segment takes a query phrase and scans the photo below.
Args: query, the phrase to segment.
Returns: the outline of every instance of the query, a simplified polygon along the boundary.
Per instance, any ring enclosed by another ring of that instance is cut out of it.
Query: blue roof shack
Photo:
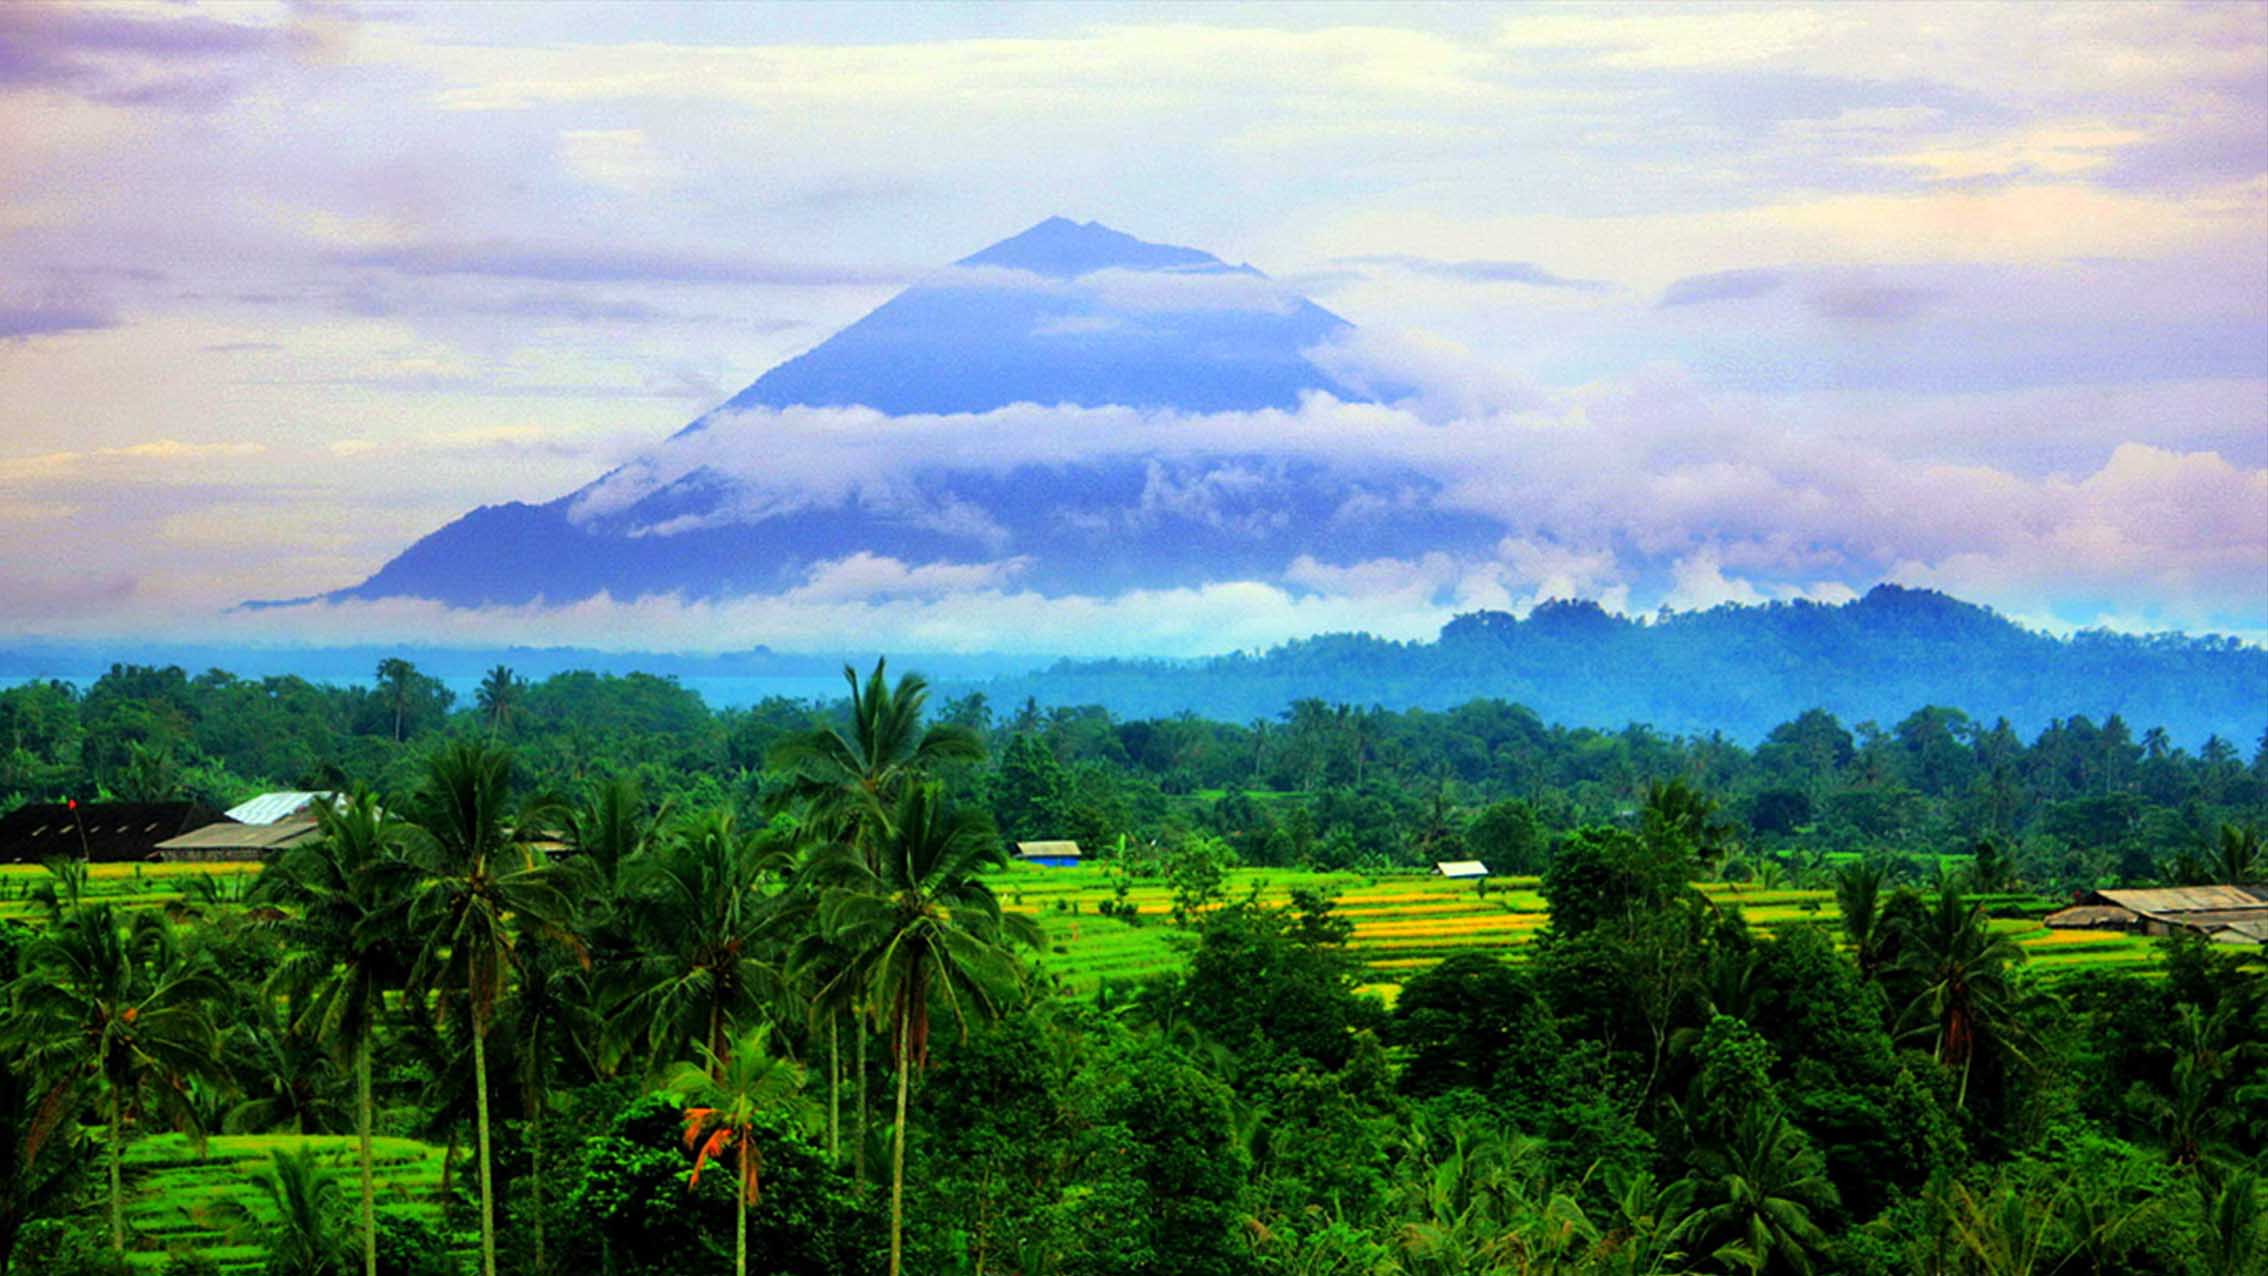
[[[1083,862],[1082,853],[1076,841],[1021,841],[1016,843],[1017,858],[1022,862],[1047,867],[1079,867]]]

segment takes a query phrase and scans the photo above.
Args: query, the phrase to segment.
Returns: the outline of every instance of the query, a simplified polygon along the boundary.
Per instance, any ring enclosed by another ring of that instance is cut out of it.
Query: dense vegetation
[[[2153,970],[2035,976],[1986,912],[1989,898],[2115,881],[2256,879],[2268,760],[2216,740],[2194,753],[2116,719],[2063,718],[2031,739],[1936,708],[1882,728],[1804,712],[1748,750],[1720,738],[1555,728],[1501,701],[1399,715],[1306,702],[1250,725],[952,701],[927,714],[919,682],[856,682],[849,703],[714,713],[668,680],[561,675],[530,686],[501,668],[466,708],[408,664],[389,663],[367,689],[122,667],[81,694],[52,683],[0,692],[0,800],[194,794],[224,803],[273,784],[352,791],[315,839],[246,879],[211,876],[146,909],[120,903],[111,875],[57,863],[0,934],[8,1013],[0,1033],[0,1263],[44,1274],[225,1263],[277,1273],[1237,1273],[2257,1273],[2268,1239],[2257,1175],[2268,1166],[2268,988],[2256,954],[2172,940]],[[1350,913],[1319,878],[1274,895],[1240,889],[1235,864],[1390,870],[1469,854],[1535,881],[1549,921],[1520,949],[1464,951],[1409,974],[1391,1007],[1370,995]],[[1172,933],[1181,959],[1137,981],[1061,986],[996,831],[1084,841],[1126,886],[1084,926]],[[1754,926],[1720,878],[1813,880],[1835,891],[1834,925]],[[201,1154],[166,1131],[217,1133]]]
[[[1394,642],[1363,634],[1324,635],[1251,655],[1231,655],[1191,664],[1132,661],[1068,662],[1000,684],[1010,696],[1033,694],[1052,703],[1099,703],[1129,715],[1166,715],[1191,706],[1241,720],[1306,696],[1442,709],[1488,695],[1514,699],[1554,721],[1602,726],[1641,721],[1678,734],[1718,732],[1749,743],[1806,708],[1824,707],[1849,720],[1895,720],[1923,705],[1959,705],[1983,718],[2008,718],[2028,734],[2082,706],[2156,725],[2192,748],[2214,733],[2251,732],[2268,697],[2268,651],[2227,638],[2082,632],[2064,640],[2020,626],[1988,609],[1931,591],[1884,585],[1849,603],[1784,602],[1628,619],[1588,602],[1546,602],[1523,618],[1496,611],[1458,616],[1431,642]]]

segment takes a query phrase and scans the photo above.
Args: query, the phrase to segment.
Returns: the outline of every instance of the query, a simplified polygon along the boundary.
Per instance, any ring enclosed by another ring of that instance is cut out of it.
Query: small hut
[[[1489,878],[1491,874],[1485,863],[1475,860],[1470,861],[1450,861],[1436,862],[1434,869],[1435,874],[1451,880],[1479,880]]]
[[[1077,842],[1068,840],[1020,841],[1016,843],[1017,859],[1025,863],[1048,867],[1079,867],[1083,862],[1083,855]]]

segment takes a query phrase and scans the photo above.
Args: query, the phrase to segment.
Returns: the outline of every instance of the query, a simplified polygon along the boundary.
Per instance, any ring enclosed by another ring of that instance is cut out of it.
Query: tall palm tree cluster
[[[866,1177],[868,1040],[895,1079],[890,1125],[890,1272],[903,1270],[905,1148],[913,1079],[929,1061],[936,1030],[990,1016],[1018,995],[1024,975],[1013,948],[1036,941],[1037,926],[1004,910],[977,874],[1005,859],[988,817],[947,797],[938,770],[982,755],[968,730],[922,723],[927,686],[915,675],[890,684],[880,663],[863,683],[850,671],[850,718],[787,739],[771,759],[779,782],[765,826],[751,829],[729,811],[651,812],[632,781],[605,782],[577,801],[515,791],[511,755],[491,742],[453,741],[431,755],[417,791],[397,804],[365,791],[317,808],[320,833],[266,866],[243,924],[273,927],[285,955],[264,980],[243,987],[163,911],[122,914],[81,898],[64,870],[47,925],[19,952],[0,1036],[9,1078],[30,1078],[33,1128],[18,1153],[27,1167],[58,1132],[89,1127],[106,1163],[110,1246],[130,1249],[122,1154],[135,1138],[162,1129],[316,1130],[350,1124],[358,1139],[359,1253],[310,1254],[305,1270],[378,1276],[373,1074],[380,1055],[419,1056],[439,1126],[472,1128],[481,1274],[497,1276],[500,1244],[526,1245],[514,1269],[546,1273],[544,1123],[556,1081],[627,1076],[680,1099],[693,1184],[712,1162],[729,1164],[737,1189],[736,1272],[749,1271],[747,1211],[759,1202],[764,1130],[820,1123],[808,1076],[824,1066],[826,1148]],[[534,1204],[525,1235],[498,1236],[493,1099],[517,1095]],[[324,1191],[305,1161],[280,1156],[267,1182],[284,1227]],[[238,1084],[223,1059],[246,1053],[269,1059],[255,1085]],[[327,1110],[341,1074],[352,1073],[352,1114]],[[509,712],[511,686],[499,679],[493,716]],[[856,1086],[848,1140],[842,1091]]]

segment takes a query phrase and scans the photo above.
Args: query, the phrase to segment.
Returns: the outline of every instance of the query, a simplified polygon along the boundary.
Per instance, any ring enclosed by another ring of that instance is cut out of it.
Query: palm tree
[[[695,1156],[688,1187],[696,1187],[705,1164],[730,1149],[735,1155],[735,1276],[746,1276],[748,1214],[759,1200],[761,1165],[756,1128],[759,1117],[771,1114],[799,1124],[811,1118],[811,1104],[802,1094],[805,1073],[799,1065],[769,1052],[767,1040],[768,1027],[761,1024],[730,1039],[730,1055],[721,1055],[703,1046],[704,1063],[681,1062],[670,1072],[665,1087],[685,1105],[685,1143]]]
[[[602,1017],[596,1008],[582,954],[563,945],[542,943],[540,933],[521,936],[518,978],[498,1004],[496,1034],[510,1046],[529,1143],[533,1273],[546,1272],[545,1213],[546,1162],[543,1129],[557,1067],[564,1061],[585,1079],[597,1074],[593,1050],[603,1035]]]
[[[1040,943],[1038,926],[1026,916],[1002,913],[998,898],[976,874],[1006,861],[1003,849],[988,817],[972,809],[955,809],[934,783],[906,788],[872,845],[872,863],[856,847],[835,843],[815,856],[818,880],[827,881],[819,910],[823,930],[851,956],[839,981],[852,981],[865,992],[878,1024],[886,1015],[896,1070],[896,1120],[893,1128],[890,1274],[902,1272],[904,1161],[909,1079],[927,1061],[933,1004],[941,1004],[964,1032],[970,1015],[990,1015],[1021,980],[1011,943]]]
[[[1862,978],[1872,980],[1880,965],[1883,936],[1879,932],[1881,894],[1887,875],[1880,864],[1861,861],[1846,865],[1836,871],[1834,887],[1842,926],[1851,944]]]
[[[286,1131],[302,1135],[335,1129],[345,1110],[337,1101],[338,1070],[328,1042],[319,1039],[268,995],[245,996],[233,1010],[234,1023],[227,1033],[228,1052],[237,1067],[238,1089],[247,1096],[224,1115],[222,1128],[234,1132]]]
[[[1743,1264],[1753,1273],[1762,1273],[1777,1260],[1785,1269],[1809,1275],[1813,1257],[1827,1240],[1813,1213],[1834,1207],[1838,1198],[1819,1158],[1801,1131],[1776,1111],[1750,1109],[1727,1142],[1700,1150],[1701,1190],[1711,1202],[1701,1211],[1701,1233],[1721,1242],[1713,1253],[1721,1260]]]
[[[729,810],[715,810],[684,822],[655,851],[632,862],[625,875],[629,928],[638,939],[636,953],[619,973],[613,1007],[617,1051],[635,1036],[654,1067],[691,1041],[713,1057],[725,1058],[730,1026],[762,1017],[786,985],[778,969],[762,958],[768,913],[764,882],[788,863],[788,849],[781,841],[740,832]]]
[[[2025,952],[2010,939],[1989,929],[1981,905],[1969,905],[1950,885],[1941,890],[1933,907],[1899,937],[1899,951],[1891,970],[1913,992],[1900,1021],[1908,1036],[1933,1038],[1933,1055],[1941,1065],[1960,1069],[1956,1107],[1964,1106],[1972,1066],[1979,1051],[1993,1045],[2014,1055],[2013,995],[2006,968],[2025,959]]]
[[[2196,1186],[2205,1209],[2201,1253],[2210,1276],[2236,1276],[2259,1271],[2262,1258],[2268,1258],[2268,1225],[2263,1224],[2263,1214],[2257,1203],[2258,1178],[2252,1173],[2241,1169],[2228,1172],[2217,1191],[2210,1191],[2202,1178]]]
[[[844,840],[882,820],[905,789],[923,781],[941,765],[982,759],[982,741],[968,727],[951,724],[920,725],[929,687],[920,674],[904,674],[893,689],[885,681],[885,662],[880,659],[862,689],[854,669],[846,665],[843,672],[851,692],[849,731],[823,726],[784,739],[771,749],[768,764],[788,777],[779,801],[804,805],[812,832],[823,840]]]
[[[414,872],[403,851],[407,827],[389,816],[369,791],[357,790],[342,803],[317,802],[318,837],[286,850],[265,868],[258,882],[262,894],[292,907],[283,923],[286,956],[270,981],[270,989],[291,995],[301,1024],[353,1064],[355,1079],[364,1276],[376,1276],[376,1236],[371,1052],[386,990],[404,987],[416,958],[406,919]]]
[[[572,944],[570,901],[557,872],[529,845],[508,809],[510,753],[489,745],[459,741],[431,757],[409,840],[409,857],[422,877],[408,912],[411,933],[425,937],[411,972],[410,985],[421,993],[439,993],[445,1015],[448,1001],[463,995],[472,1048],[476,1138],[479,1164],[483,1274],[496,1276],[493,1176],[486,1039],[511,970],[520,959],[520,934],[530,932]]]
[[[476,707],[489,718],[491,740],[501,733],[509,716],[516,708],[526,681],[517,677],[509,667],[499,663],[485,675],[476,692]]]
[[[125,1251],[122,1157],[129,1122],[161,1113],[183,1127],[197,1124],[189,1085],[223,1081],[211,1008],[226,997],[226,988],[205,962],[183,953],[171,923],[156,913],[141,912],[125,925],[105,904],[82,904],[24,948],[19,978],[10,987],[12,1011],[0,1027],[0,1041],[49,1086],[64,1086],[79,1078],[91,1084],[105,1112],[112,1250]]]
[[[649,849],[659,830],[665,827],[670,804],[665,802],[659,811],[649,813],[641,785],[635,774],[626,772],[592,786],[585,800],[566,814],[565,839],[593,879],[591,888],[600,899],[611,899],[619,890],[622,867]]]
[[[299,1276],[342,1276],[348,1268],[345,1243],[334,1232],[339,1185],[335,1171],[321,1165],[312,1149],[302,1147],[296,1150],[274,1149],[271,1165],[253,1175],[254,1184],[265,1198],[274,1221],[263,1230],[268,1257],[267,1270],[289,1272]]]
[[[2244,884],[2256,881],[2268,868],[2268,860],[2262,856],[2262,838],[2259,828],[2222,823],[2218,829],[2211,865],[2215,882],[2222,884]]]
[[[392,709],[394,722],[394,739],[397,744],[402,742],[410,692],[416,677],[415,666],[408,661],[397,657],[381,659],[376,669],[376,679],[383,690]]]

